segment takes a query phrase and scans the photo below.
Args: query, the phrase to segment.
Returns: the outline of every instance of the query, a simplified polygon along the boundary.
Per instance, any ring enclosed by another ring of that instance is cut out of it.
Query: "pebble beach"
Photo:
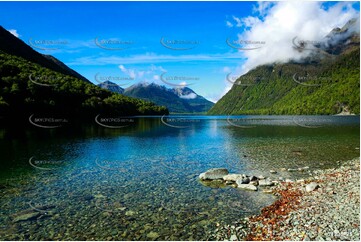
[[[344,241],[360,241],[360,159],[358,158],[343,163],[337,168],[322,170],[316,170],[312,171],[312,176],[306,179],[292,182],[281,182],[272,188],[273,194],[279,198],[271,205],[262,209],[260,214],[244,218],[227,225],[221,225],[215,230],[211,240],[229,240],[233,241],[240,240],[271,240],[278,241],[283,240],[302,241],[329,241],[333,240]]]

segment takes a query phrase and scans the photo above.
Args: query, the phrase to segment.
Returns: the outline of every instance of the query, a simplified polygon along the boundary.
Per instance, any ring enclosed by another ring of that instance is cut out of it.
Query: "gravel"
[[[292,183],[280,182],[274,189],[274,194],[279,196],[279,199],[272,205],[262,209],[261,214],[242,219],[230,225],[222,226],[216,229],[214,236],[210,237],[211,240],[233,240],[237,237],[238,240],[288,240],[297,241],[304,240],[308,241],[315,240],[321,241],[326,240],[360,241],[360,157],[344,163],[338,169],[319,170],[313,171],[313,176],[309,178]],[[318,188],[307,192],[306,188],[310,183],[314,187],[316,183]]]

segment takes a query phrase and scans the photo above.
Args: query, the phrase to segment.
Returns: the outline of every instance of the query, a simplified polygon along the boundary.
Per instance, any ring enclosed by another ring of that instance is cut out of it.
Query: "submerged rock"
[[[26,213],[16,214],[14,215],[13,222],[27,221],[30,220],[35,219],[40,216],[40,212],[27,211]]]
[[[229,174],[229,171],[227,169],[223,168],[212,168],[214,169],[210,169],[205,172],[200,174],[199,177],[202,180],[210,180],[219,179],[223,179],[224,176]]]
[[[93,197],[95,196],[88,194],[86,195],[84,195],[83,198],[85,201],[89,201],[95,198]]]
[[[225,188],[227,184],[228,183],[226,183],[221,180],[200,180],[200,183],[205,186],[213,188]],[[231,185],[233,183],[232,181]]]
[[[137,213],[131,210],[128,211],[126,211],[125,215],[128,216],[132,216]]]
[[[151,232],[147,234],[147,238],[152,239],[150,240],[154,240],[158,238],[159,236],[160,235],[156,232]]]

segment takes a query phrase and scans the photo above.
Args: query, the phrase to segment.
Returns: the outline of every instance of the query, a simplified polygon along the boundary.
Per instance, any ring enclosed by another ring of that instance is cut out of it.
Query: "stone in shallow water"
[[[147,234],[147,238],[154,240],[158,238],[159,236],[160,235],[156,232],[151,232]]]
[[[272,194],[273,192],[274,191],[270,189],[266,189],[262,191],[264,192],[262,193]]]
[[[205,186],[213,188],[225,188],[227,184],[228,183],[226,183],[221,180],[200,180],[200,183]]]
[[[257,177],[259,178],[257,179],[262,180],[266,178],[262,175],[261,175]]]
[[[258,186],[259,184],[260,183],[256,180],[252,181],[251,180],[249,184],[251,185]]]
[[[235,181],[242,178],[242,174],[229,174],[224,176],[223,175],[223,180],[226,181]]]
[[[128,216],[132,216],[136,213],[134,211],[130,210],[126,212],[125,215]]]
[[[273,174],[276,174],[278,172],[274,170],[270,170],[269,172]]]
[[[200,174],[199,177],[202,180],[210,180],[219,179],[223,179],[224,176],[229,174],[228,170],[224,168],[212,168],[214,169],[210,169],[205,172]]]
[[[319,185],[317,183],[313,182],[309,183],[311,184],[306,185],[306,191],[309,192],[313,191],[319,187]]]
[[[247,177],[243,177],[242,179],[239,179],[235,182],[239,183],[244,184],[249,184],[250,183],[250,179]]]
[[[256,186],[249,184],[241,184],[237,183],[239,189],[243,189],[252,191],[256,191],[258,190]]]
[[[259,186],[273,186],[274,185],[274,181],[273,183],[272,181],[268,179],[263,179],[265,180],[260,180],[259,182]]]
[[[95,196],[88,194],[86,195],[84,195],[83,198],[85,201],[89,201],[95,198],[93,197]]]
[[[232,241],[238,241],[238,240],[237,236],[233,234],[233,236],[232,234],[229,240]]]
[[[101,194],[97,194],[93,196],[95,197],[94,198],[100,199],[101,198],[105,198],[107,197]]]
[[[28,213],[16,215],[15,216],[13,220],[13,222],[17,222],[31,220],[37,218],[40,214],[40,212],[28,212]]]
[[[250,179],[250,181],[257,181],[259,179],[255,176],[251,176]]]

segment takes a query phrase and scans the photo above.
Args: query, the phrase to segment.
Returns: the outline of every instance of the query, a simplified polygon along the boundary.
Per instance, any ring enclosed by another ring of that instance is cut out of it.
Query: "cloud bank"
[[[240,69],[241,74],[245,73],[259,65],[273,63],[277,62],[282,63],[292,60],[299,60],[307,56],[310,52],[305,51],[299,52],[293,48],[292,39],[296,37],[301,40],[320,41],[333,29],[337,27],[343,27],[350,19],[355,18],[359,19],[359,12],[352,7],[352,2],[341,2],[329,7],[325,7],[322,2],[305,2],[291,1],[287,2],[275,2],[277,3],[261,2],[254,7],[254,16],[249,16],[242,18],[233,17],[234,22],[226,25],[238,26],[247,29],[238,35],[238,41],[264,41],[265,43],[259,49],[247,51],[242,51],[242,55],[248,59]]]

